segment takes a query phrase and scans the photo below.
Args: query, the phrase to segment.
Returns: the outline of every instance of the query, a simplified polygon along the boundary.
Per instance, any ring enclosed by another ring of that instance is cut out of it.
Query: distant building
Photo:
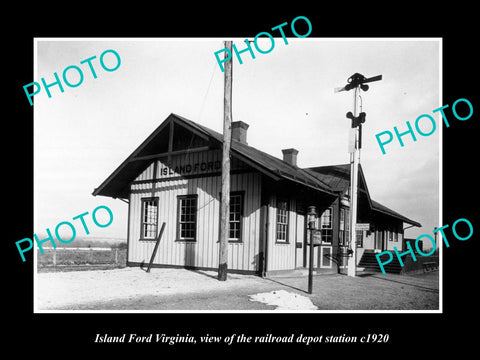
[[[218,268],[222,141],[222,134],[172,113],[92,194],[128,200],[127,266],[138,266],[149,261],[162,223],[167,224],[152,266],[212,269]],[[228,270],[264,275],[308,266],[307,246],[306,211],[308,206],[315,205],[319,212],[317,237],[319,245],[315,247],[314,264],[317,272],[336,272],[343,268],[341,249],[349,246],[349,192],[350,164],[302,169],[297,166],[298,151],[294,149],[283,149],[283,161],[246,144],[248,124],[238,121],[232,124],[230,215],[228,262]],[[394,246],[402,251],[404,223],[416,226],[420,224],[374,201],[370,197],[361,165],[359,171],[358,223],[369,223],[369,230],[357,231],[357,264],[366,250],[375,251],[392,250]]]

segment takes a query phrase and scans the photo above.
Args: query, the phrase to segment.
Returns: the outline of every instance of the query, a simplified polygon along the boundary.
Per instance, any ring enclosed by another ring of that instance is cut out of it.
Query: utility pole
[[[357,210],[358,206],[358,172],[360,161],[361,137],[361,129],[362,125],[365,121],[366,114],[362,112],[358,115],[358,99],[360,90],[367,91],[370,87],[364,83],[382,80],[382,74],[368,79],[359,73],[355,73],[347,80],[347,84],[344,87],[335,89],[335,92],[344,91],[348,91],[354,88],[353,108],[353,112],[348,112],[345,116],[351,120],[351,128],[352,146],[349,148],[350,158],[350,235],[347,265],[347,276],[356,277],[356,247],[357,249],[356,238]]]
[[[229,233],[229,219],[230,197],[230,157],[231,135],[232,109],[232,60],[231,58],[225,62],[224,81],[224,112],[223,135],[222,168],[222,172],[221,179],[222,183],[221,188],[221,204],[220,227],[219,257],[218,280],[223,281],[227,280],[228,243]],[[232,51],[232,41],[225,41],[225,48],[229,50],[229,55]]]
[[[350,237],[351,251],[348,258],[347,269],[347,276],[356,277],[356,233],[358,190],[358,167],[360,160],[360,150],[359,129],[360,126],[354,128],[354,147],[353,152],[350,152],[350,162],[351,166],[350,181]],[[359,90],[358,86],[354,89],[353,112],[353,117],[357,118],[357,101]]]

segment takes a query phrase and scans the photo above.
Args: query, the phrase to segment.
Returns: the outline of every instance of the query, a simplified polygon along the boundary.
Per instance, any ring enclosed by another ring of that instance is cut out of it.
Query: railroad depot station
[[[307,208],[313,205],[317,207],[318,216],[314,242],[314,268],[317,273],[331,273],[344,272],[346,268],[345,251],[349,246],[349,203],[350,164],[301,168],[297,166],[298,151],[292,148],[283,150],[283,160],[247,145],[247,124],[241,121],[232,122],[230,215],[229,223],[228,272],[254,273],[264,276],[308,267],[309,232],[306,221]],[[165,226],[153,264],[158,267],[181,267],[201,269],[217,269],[219,261],[220,207],[221,186],[222,134],[175,114],[170,114],[156,130],[95,190],[92,194],[122,199],[128,203],[127,266],[142,266],[150,261],[161,226]],[[396,247],[400,252],[405,250],[404,228],[422,225],[371,199],[363,171],[360,165],[358,181],[358,223],[369,223],[368,229],[356,231],[357,248],[356,261],[360,268],[366,257]]]

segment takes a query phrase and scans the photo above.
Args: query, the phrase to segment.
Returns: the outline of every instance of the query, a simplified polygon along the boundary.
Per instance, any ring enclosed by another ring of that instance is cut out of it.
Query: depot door
[[[297,268],[301,267],[305,267],[305,260],[306,238],[306,222],[305,215],[297,212],[296,225],[296,244],[295,242],[296,250],[296,266]]]
[[[383,251],[384,249],[384,231],[382,230],[379,230],[375,231],[375,250],[379,251]]]

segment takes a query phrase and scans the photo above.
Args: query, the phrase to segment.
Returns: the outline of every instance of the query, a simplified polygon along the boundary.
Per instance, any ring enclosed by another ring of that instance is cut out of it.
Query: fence
[[[102,248],[90,247],[88,248],[50,248],[44,249],[43,255],[37,250],[37,269],[40,271],[67,271],[101,269],[118,268],[126,267],[126,249],[116,247],[112,248]]]

